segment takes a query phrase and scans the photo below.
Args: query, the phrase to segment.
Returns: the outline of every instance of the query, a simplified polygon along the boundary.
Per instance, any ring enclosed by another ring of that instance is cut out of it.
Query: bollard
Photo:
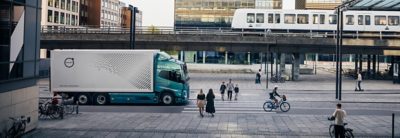
[[[395,134],[394,129],[395,115],[396,114],[392,113],[392,138],[394,138],[395,135],[393,134]]]
[[[76,111],[75,109],[77,115],[79,112],[79,108],[78,104],[79,106],[78,101],[76,101]]]

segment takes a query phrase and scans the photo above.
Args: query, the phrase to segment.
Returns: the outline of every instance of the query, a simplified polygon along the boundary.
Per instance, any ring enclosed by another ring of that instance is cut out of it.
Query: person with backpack
[[[224,95],[226,88],[226,86],[224,82],[223,81],[220,87],[221,98],[223,102],[224,100]]]
[[[256,84],[260,84],[261,82],[261,70],[260,68],[258,73],[256,73],[256,82],[255,80]]]
[[[233,100],[237,100],[238,95],[239,91],[239,88],[237,83],[234,89],[235,95],[235,99]]]

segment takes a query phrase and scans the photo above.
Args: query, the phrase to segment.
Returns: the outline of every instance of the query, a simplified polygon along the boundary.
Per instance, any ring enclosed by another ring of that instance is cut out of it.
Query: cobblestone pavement
[[[278,83],[280,93],[288,95],[288,99],[291,104],[291,110],[285,114],[279,111],[268,112],[262,111],[262,105],[270,89],[266,89],[264,84],[254,84],[255,74],[249,73],[191,73],[190,85],[192,90],[189,104],[182,106],[182,111],[178,113],[152,113],[130,112],[82,112],[77,115],[69,115],[63,120],[40,120],[37,129],[25,135],[24,137],[127,137],[159,138],[214,137],[224,138],[245,137],[329,137],[328,128],[331,122],[326,119],[334,111],[334,105],[339,101],[335,101],[335,81],[334,74],[320,70],[318,75],[302,75],[301,80],[294,82]],[[391,113],[396,113],[396,117],[400,116],[400,85],[393,84],[389,81],[379,81],[367,80],[363,82],[365,92],[354,92],[355,81],[344,77],[343,84],[343,98],[342,102],[349,115],[345,121],[349,123],[348,127],[354,129],[355,137],[391,137]],[[221,101],[219,92],[215,91],[216,97],[215,105],[217,113],[215,117],[206,116],[203,118],[199,116],[194,100],[199,89],[213,89],[218,90],[221,81],[228,81],[229,77],[233,79],[234,83],[238,83],[241,90],[238,101]],[[39,82],[42,87],[41,97],[48,95],[46,89],[46,79]],[[396,137],[400,137],[400,119],[395,119]],[[276,84],[270,83],[269,88]]]

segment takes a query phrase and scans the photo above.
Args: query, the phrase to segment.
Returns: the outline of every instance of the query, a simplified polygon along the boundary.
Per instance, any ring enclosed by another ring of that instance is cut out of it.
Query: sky
[[[142,19],[142,25],[145,26],[149,26],[153,25],[156,26],[168,26],[173,27],[174,25],[174,0],[120,0],[128,4],[138,7],[139,10],[142,11],[143,16]]]
[[[143,16],[142,19],[142,25],[145,26],[152,26],[150,25],[159,26],[166,26],[173,27],[174,25],[174,0],[120,0],[122,1],[126,3],[127,3],[127,7],[130,4],[134,6],[138,7],[139,10],[142,11]],[[295,4],[295,0],[282,0],[283,2],[283,9],[294,9]]]

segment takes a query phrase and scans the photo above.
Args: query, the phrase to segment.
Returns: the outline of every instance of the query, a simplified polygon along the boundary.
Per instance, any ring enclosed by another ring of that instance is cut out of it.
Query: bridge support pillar
[[[293,56],[294,57],[292,67],[292,80],[294,81],[299,80],[300,74],[300,54],[298,53],[294,53]]]
[[[228,64],[228,51],[225,51],[225,64]]]
[[[281,53],[280,58],[280,68],[279,72],[283,78],[286,74],[285,73],[285,68],[286,58],[285,53]]]
[[[247,60],[249,65],[251,65],[251,54],[252,53],[248,52]]]
[[[355,76],[356,74],[359,69],[358,70],[359,59],[359,55],[357,54],[355,54],[355,60],[354,58],[355,65],[354,72],[355,70],[354,74],[355,72]]]
[[[360,74],[362,72],[363,68],[363,55],[361,55],[363,54],[359,55],[359,68]]]
[[[205,64],[206,56],[206,51],[203,51],[203,61],[202,59],[203,64]]]
[[[372,78],[375,79],[376,79],[376,55],[373,55],[372,60]]]
[[[371,55],[367,55],[367,77],[368,79],[371,78]]]

